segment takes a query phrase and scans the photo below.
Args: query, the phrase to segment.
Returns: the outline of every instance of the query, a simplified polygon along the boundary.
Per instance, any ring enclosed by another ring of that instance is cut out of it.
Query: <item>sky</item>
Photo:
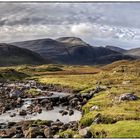
[[[92,3],[67,3],[59,3],[61,2],[55,3],[42,3],[36,2],[16,3],[0,2],[0,42],[5,43],[36,39],[43,38],[53,38],[53,39],[66,36],[71,36],[78,37],[82,39],[88,43],[94,46],[101,46],[112,45],[120,47],[127,49],[140,47],[140,3]]]

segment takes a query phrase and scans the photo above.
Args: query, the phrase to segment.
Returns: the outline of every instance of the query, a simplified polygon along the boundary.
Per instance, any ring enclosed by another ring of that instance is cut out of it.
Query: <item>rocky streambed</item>
[[[32,80],[32,81],[17,82],[15,81],[8,81],[0,84],[0,137],[8,137],[19,138],[26,137],[24,138],[46,137],[50,138],[55,137],[58,132],[62,132],[68,129],[76,131],[78,130],[78,122],[82,115],[82,106],[92,97],[94,93],[98,92],[101,89],[97,89],[92,92],[88,93],[80,94],[81,93],[73,94],[62,92],[56,92],[48,91],[46,86],[38,83]],[[66,136],[69,137],[71,136]]]

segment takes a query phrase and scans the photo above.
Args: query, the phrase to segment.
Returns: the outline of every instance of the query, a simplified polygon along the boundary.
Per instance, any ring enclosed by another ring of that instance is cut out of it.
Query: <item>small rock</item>
[[[90,110],[90,111],[99,110],[99,106],[95,105],[91,107]]]
[[[20,134],[16,134],[11,138],[21,138],[23,136]]]
[[[119,101],[130,100],[131,101],[139,99],[140,98],[135,95],[131,93],[125,93],[123,94],[119,97]]]
[[[56,138],[54,139],[59,138],[61,137],[58,135],[54,135],[53,138]]]
[[[73,110],[69,110],[69,114],[70,116],[74,114],[74,111]]]
[[[84,128],[79,130],[79,135],[84,138],[91,138],[92,137],[92,133],[90,132],[89,127]]]
[[[129,80],[128,81],[124,81],[121,83],[125,85],[131,83],[131,81]]]
[[[64,110],[60,110],[59,113],[63,113]]]
[[[44,130],[44,134],[46,138],[51,138],[52,136],[52,132],[50,128],[48,127],[47,126]]]
[[[63,111],[62,114],[62,116],[67,115],[69,113],[67,111]]]
[[[19,113],[20,116],[24,116],[28,114],[27,113],[26,110],[21,110]]]
[[[35,138],[45,138],[41,135],[39,135]]]
[[[10,114],[10,117],[15,117],[16,115],[16,113],[12,113],[14,114]]]

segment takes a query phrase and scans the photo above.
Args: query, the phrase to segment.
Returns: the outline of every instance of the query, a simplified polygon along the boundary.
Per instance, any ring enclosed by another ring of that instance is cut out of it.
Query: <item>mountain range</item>
[[[43,39],[39,39],[26,41],[9,43],[10,44],[0,44],[0,66],[4,65],[8,65],[29,64],[36,64],[57,63],[62,64],[77,65],[87,65],[102,64],[106,64],[111,63],[118,60],[132,60],[140,57],[140,48],[128,50],[125,50],[118,47],[113,46],[99,47],[95,47],[85,42],[81,39],[76,37],[60,37],[62,38],[53,39],[47,38]]]

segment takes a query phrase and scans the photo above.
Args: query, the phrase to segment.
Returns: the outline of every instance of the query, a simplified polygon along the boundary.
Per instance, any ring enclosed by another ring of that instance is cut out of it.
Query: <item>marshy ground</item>
[[[65,107],[71,106],[73,107],[70,109],[75,109],[80,111],[82,116],[77,120],[72,123],[76,126],[72,126],[71,122],[68,124],[57,120],[50,123],[50,120],[32,120],[17,122],[9,126],[9,122],[5,128],[6,129],[1,129],[0,132],[1,137],[24,137],[28,138],[33,137],[44,137],[81,138],[81,137],[88,138],[130,138],[140,138],[140,73],[140,61],[120,61],[104,66],[77,66],[55,65],[28,66],[27,65],[12,67],[0,67],[0,77],[1,83],[5,83],[13,81],[19,82],[23,82],[31,80],[35,81],[41,85],[46,86],[47,91],[53,91],[70,93],[73,97],[69,98],[72,100],[68,105],[64,104]],[[37,91],[33,88],[29,88],[22,97],[34,98],[43,95]],[[11,101],[7,94],[11,91],[9,90],[5,96],[3,92],[1,92],[1,98],[0,102],[3,103],[3,99]],[[18,135],[19,133],[11,135],[8,132],[16,129],[18,132],[22,131],[20,136]],[[62,129],[63,126],[66,129]],[[74,105],[72,106],[73,101]]]

